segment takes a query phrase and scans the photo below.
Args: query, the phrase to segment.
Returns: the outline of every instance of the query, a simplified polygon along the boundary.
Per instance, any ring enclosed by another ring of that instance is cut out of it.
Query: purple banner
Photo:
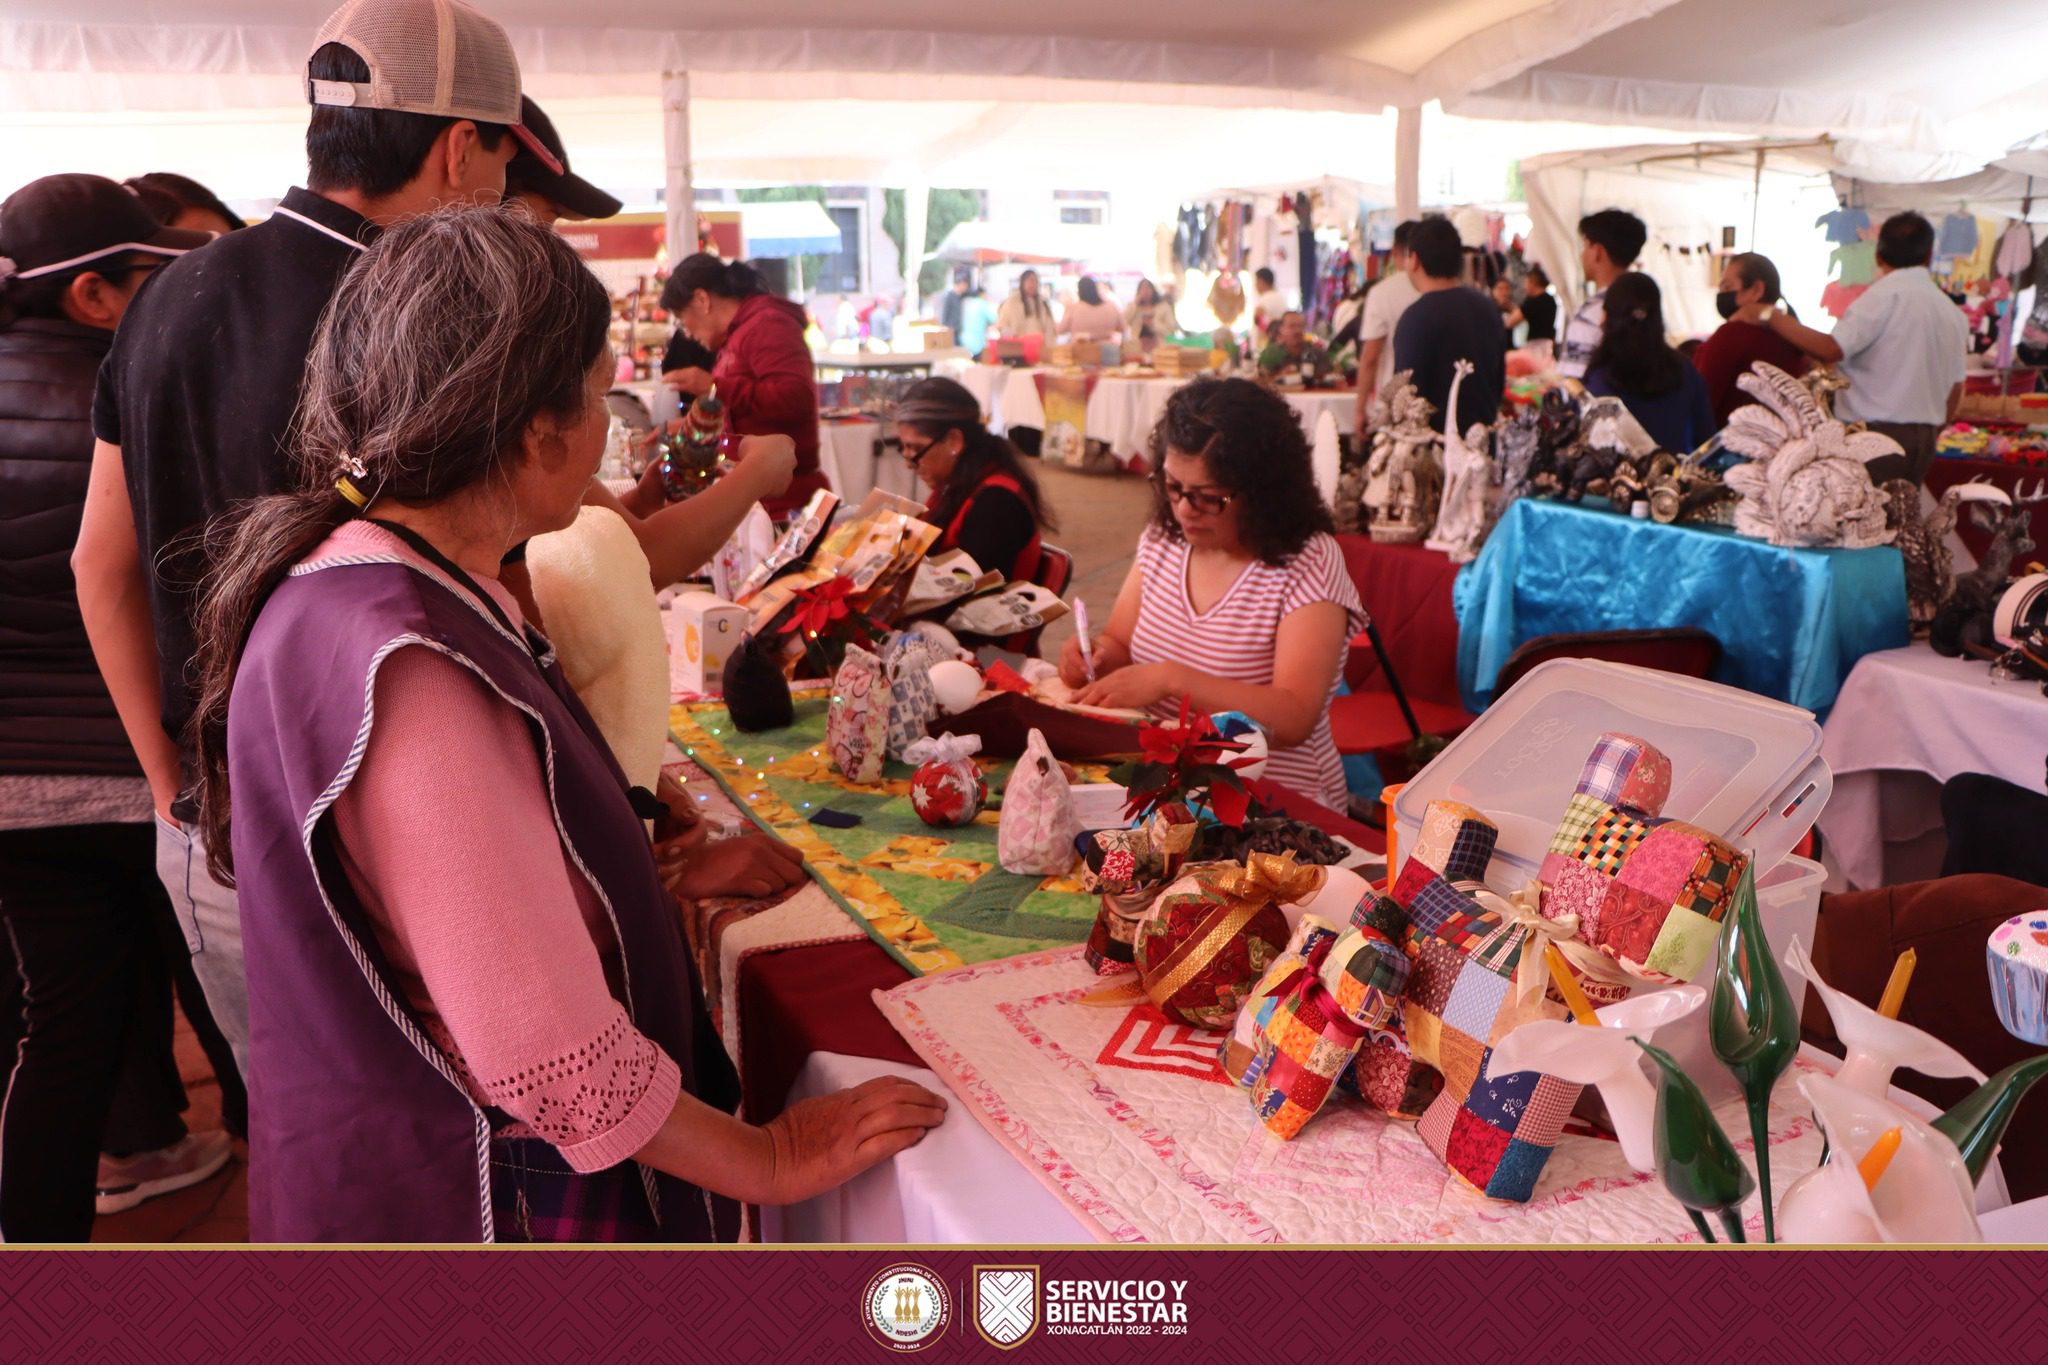
[[[0,1360],[321,1361],[680,1359],[749,1362],[860,1361],[902,1356],[1143,1361],[1414,1359],[1444,1361],[1780,1359],[1793,1349],[1814,1360],[2032,1358],[2048,1326],[2034,1264],[2011,1252],[1567,1251],[884,1250],[577,1251],[10,1252],[0,1256]]]

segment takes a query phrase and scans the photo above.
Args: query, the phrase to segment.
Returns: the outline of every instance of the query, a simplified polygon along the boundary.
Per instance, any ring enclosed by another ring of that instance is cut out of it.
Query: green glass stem
[[[1703,1210],[1739,1218],[1740,1207],[1756,1186],[1700,1090],[1667,1052],[1631,1037],[1659,1067],[1656,1108],[1653,1123],[1656,1172],[1669,1192],[1691,1215],[1704,1232]]]
[[[1739,1208],[1725,1208],[1718,1211],[1721,1222],[1730,1242],[1736,1244],[1746,1244],[1746,1237]]]
[[[2006,1067],[1931,1124],[1954,1142],[1961,1153],[1974,1184],[1981,1179],[2008,1126],[2016,1107],[2036,1081],[2048,1075],[2048,1053]]]
[[[1687,1213],[1706,1244],[1716,1244],[1717,1240],[1706,1221],[1703,1214],[1699,1210],[1688,1208]]]
[[[1744,1092],[1754,1143],[1758,1186],[1762,1193],[1765,1240],[1774,1242],[1774,1212],[1771,1193],[1768,1118],[1770,1098],[1777,1081],[1790,1065],[1799,1045],[1797,1009],[1763,931],[1756,899],[1753,866],[1746,865],[1718,945],[1715,978],[1709,1005],[1709,1034],[1715,1056],[1731,1071]]]

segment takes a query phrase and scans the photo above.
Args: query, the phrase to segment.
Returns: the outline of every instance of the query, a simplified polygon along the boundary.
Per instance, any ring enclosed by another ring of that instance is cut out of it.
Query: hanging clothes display
[[[1815,226],[1826,228],[1826,240],[1832,243],[1848,243],[1860,240],[1870,227],[1869,215],[1863,209],[1844,206],[1834,211],[1820,215],[1815,221]]]
[[[1978,223],[1974,214],[1961,211],[1944,216],[1940,229],[1936,254],[1949,257],[1970,257],[1977,251],[1979,237]]]
[[[1304,308],[1313,310],[1317,308],[1318,254],[1312,205],[1307,192],[1297,192],[1294,201],[1300,285]]]

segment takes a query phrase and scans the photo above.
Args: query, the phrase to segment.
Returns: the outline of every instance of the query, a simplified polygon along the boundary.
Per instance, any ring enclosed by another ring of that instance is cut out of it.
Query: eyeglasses
[[[1188,488],[1168,478],[1164,483],[1164,491],[1169,503],[1183,503],[1196,512],[1205,515],[1215,515],[1226,509],[1235,498],[1233,493]]]
[[[902,448],[902,455],[907,465],[913,470],[917,469],[920,463],[944,438],[943,437],[929,441],[913,453],[907,446]]]

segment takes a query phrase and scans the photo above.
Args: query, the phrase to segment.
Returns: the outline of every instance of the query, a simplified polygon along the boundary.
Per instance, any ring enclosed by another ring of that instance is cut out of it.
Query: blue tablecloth
[[[1459,684],[1467,707],[1477,712],[1490,702],[1498,671],[1516,647],[1534,637],[1556,633],[1693,626],[1713,632],[1725,649],[1716,680],[1821,712],[1832,703],[1851,668],[1863,654],[1905,645],[1909,638],[1902,558],[1892,546],[1860,550],[1796,550],[1737,536],[1726,528],[1669,526],[1616,514],[1598,499],[1581,506],[1524,498],[1511,505],[1478,558],[1460,574],[1453,596],[1459,623]]]

